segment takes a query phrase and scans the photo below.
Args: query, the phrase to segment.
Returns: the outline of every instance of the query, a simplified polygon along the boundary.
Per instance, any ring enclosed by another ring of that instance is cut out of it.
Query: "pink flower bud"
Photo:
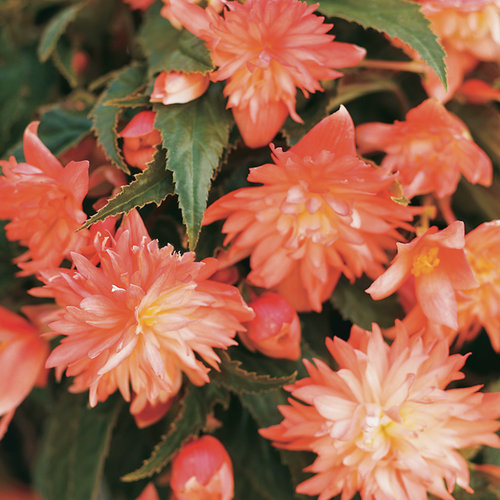
[[[148,484],[136,500],[160,500],[158,493],[153,483],[148,483]]]
[[[154,2],[154,0],[124,0],[125,3],[129,4],[130,8],[136,10],[140,10],[144,11],[148,9]]]
[[[233,470],[231,460],[224,446],[215,438],[209,435],[205,435],[186,444],[175,457],[173,461],[170,485],[173,492],[173,500],[231,500],[234,495]]]
[[[209,77],[200,73],[163,72],[161,72],[155,80],[153,91],[150,98],[150,102],[160,102],[165,105],[189,102],[201,96],[207,90],[209,83]]]
[[[155,111],[142,111],[132,118],[132,119],[118,135],[123,138],[123,152],[126,162],[130,165],[144,170],[148,163],[152,161],[156,150],[156,146],[161,143],[161,135],[159,131],[154,128]]]
[[[255,318],[245,324],[247,331],[238,335],[247,348],[253,351],[256,350],[270,357],[297,360],[300,356],[301,329],[299,319],[296,312],[289,302],[279,294],[271,292],[266,292],[248,304],[255,311]]]

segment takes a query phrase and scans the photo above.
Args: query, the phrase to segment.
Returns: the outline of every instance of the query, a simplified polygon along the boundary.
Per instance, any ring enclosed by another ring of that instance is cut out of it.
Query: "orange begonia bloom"
[[[159,74],[155,80],[154,87],[150,97],[150,102],[159,102],[166,105],[189,102],[201,96],[207,89],[209,85],[209,76],[198,73],[186,73],[171,71],[173,72],[163,72]]]
[[[384,151],[386,155],[381,165],[397,172],[405,194],[409,199],[420,194],[434,193],[440,199],[455,192],[461,173],[472,183],[477,183],[487,186],[492,183],[492,165],[490,159],[473,141],[466,126],[459,118],[447,111],[445,107],[434,99],[430,99],[409,111],[404,122],[397,121],[393,124],[369,123],[358,126],[356,130],[356,138],[362,154],[374,151]]]
[[[373,277],[380,275],[387,260],[385,249],[394,249],[396,239],[401,239],[396,228],[413,229],[407,222],[413,219],[414,209],[395,203],[388,190],[394,179],[385,168],[376,168],[357,157],[354,142],[354,126],[346,109],[342,108],[315,126],[304,138],[286,152],[272,146],[274,163],[251,169],[247,180],[264,185],[240,189],[219,199],[206,210],[204,225],[219,219],[227,218],[222,231],[227,234],[225,244],[231,243],[225,261],[237,261],[250,255],[251,271],[247,279],[253,285],[275,290],[289,300],[297,311],[320,310],[322,302],[329,297],[342,273],[352,280],[366,272]]]
[[[149,483],[144,489],[136,500],[160,500],[160,498],[156,489],[153,483]]]
[[[170,483],[173,494],[172,500],[232,500],[234,496],[234,487],[232,463],[228,453],[220,441],[213,436],[205,435],[184,445],[173,459]]]
[[[475,276],[479,283],[479,287],[465,292],[459,298],[458,305],[459,343],[471,340],[479,333],[480,329],[484,327],[495,350],[500,353],[500,221],[495,221],[484,223],[466,235],[465,242],[465,252]]]
[[[417,300],[423,312],[430,320],[456,330],[458,329],[456,291],[468,290],[480,286],[475,278],[464,251],[465,240],[464,235],[464,225],[462,221],[456,221],[440,232],[435,226],[428,229],[425,233],[406,244],[397,243],[398,253],[388,269],[380,276],[372,284],[366,291],[376,300],[383,299],[396,291],[409,279],[413,279]]]
[[[183,28],[183,25],[180,20],[176,18],[173,12],[174,8],[171,6],[177,4],[181,4],[187,1],[187,2],[199,4],[202,0],[162,0],[164,4],[161,10],[161,15],[169,21],[173,26],[179,30]],[[226,0],[208,0],[203,3],[206,3],[208,7],[218,12],[222,10]]]
[[[54,333],[65,336],[47,360],[47,367],[57,367],[59,374],[66,368],[66,375],[75,377],[71,391],[80,392],[90,388],[90,403],[93,407],[118,389],[129,402],[132,390],[139,399],[134,401],[133,413],[140,413],[148,402],[152,405],[165,403],[180,390],[183,372],[197,386],[208,382],[210,369],[202,360],[216,370],[220,361],[213,348],[225,348],[235,344],[234,335],[243,329],[240,322],[252,320],[253,312],[243,301],[236,287],[209,280],[217,266],[215,258],[196,263],[194,253],[177,254],[170,245],[159,249],[157,240],[151,240],[138,213],[134,211],[124,219],[114,238],[109,234],[97,234],[95,246],[100,263],[98,268],[80,254],[72,254],[75,270],[61,269],[40,274],[46,287],[33,291],[36,295],[54,297],[62,309],[58,319],[49,325]]]
[[[15,261],[22,270],[19,275],[35,274],[46,269],[57,267],[70,252],[79,249],[87,243],[88,231],[75,232],[87,218],[82,209],[82,202],[88,190],[88,161],[70,162],[64,167],[43,144],[37,136],[38,122],[32,122],[27,128],[24,134],[24,153],[26,161],[18,163],[13,156],[7,161],[0,161],[3,173],[0,177],[0,219],[11,219],[6,226],[7,238],[12,241],[18,241],[29,250]]]
[[[0,439],[3,437],[16,409],[39,381],[44,379],[44,366],[49,350],[48,343],[40,337],[40,333],[36,327],[23,318],[0,306]]]
[[[125,3],[129,4],[132,9],[142,10],[146,10],[153,4],[155,0],[124,0]]]
[[[365,56],[365,50],[352,44],[335,42],[333,36],[327,34],[333,25],[323,23],[324,18],[313,14],[318,4],[309,6],[298,0],[247,0],[243,5],[235,0],[226,2],[227,9],[221,17],[212,10],[206,10],[185,0],[171,4],[172,11],[185,27],[206,42],[217,70],[211,75],[214,81],[228,80],[224,92],[246,146],[259,147],[267,145],[280,129],[289,114],[296,121],[302,122],[295,110],[296,87],[300,89],[306,96],[322,89],[319,80],[331,80],[343,75],[334,69],[355,66]]]
[[[419,336],[409,337],[401,324],[395,340],[390,347],[384,342],[379,327],[374,324],[372,333],[354,327],[348,342],[336,338],[327,340],[327,348],[340,366],[336,372],[321,360],[314,360],[314,364],[304,359],[309,376],[288,387],[294,399],[289,399],[290,405],[278,407],[285,419],[279,424],[259,432],[280,448],[312,451],[319,456],[306,470],[316,474],[298,486],[297,492],[310,495],[319,495],[319,500],[327,500],[342,492],[342,500],[350,500],[358,490],[363,500],[427,500],[427,492],[446,500],[454,500],[451,494],[456,484],[470,492],[467,463],[456,450],[476,445],[500,446],[500,439],[495,433],[500,427],[500,393],[478,393],[479,386],[445,390],[448,383],[465,377],[460,371],[467,357],[457,354],[449,356],[447,341],[443,340],[425,344]]]

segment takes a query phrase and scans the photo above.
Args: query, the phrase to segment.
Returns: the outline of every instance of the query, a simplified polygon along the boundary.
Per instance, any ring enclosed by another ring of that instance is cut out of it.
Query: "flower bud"
[[[271,292],[266,292],[248,304],[255,311],[255,318],[245,324],[247,331],[238,335],[247,348],[253,351],[256,350],[270,357],[297,360],[300,356],[301,327],[297,313],[288,301],[279,294]]]
[[[224,446],[215,438],[209,435],[205,435],[186,444],[175,457],[172,463],[172,470],[170,484],[173,494],[173,500],[231,500],[234,495],[233,470],[231,460]]]
[[[153,91],[150,98],[150,102],[160,102],[165,105],[189,102],[201,96],[207,90],[209,83],[209,77],[200,73],[163,72],[161,72],[155,80]]]
[[[123,1],[129,5],[131,9],[144,11],[148,9],[154,2],[154,0],[125,0]]]
[[[159,131],[154,128],[155,111],[142,111],[132,118],[123,130],[119,134],[123,139],[123,152],[126,162],[130,165],[144,170],[148,163],[152,161],[156,150],[156,146],[161,143],[161,135]]]
[[[141,493],[137,499],[135,500],[160,500],[160,498],[156,489],[153,483],[151,482],[150,482]]]

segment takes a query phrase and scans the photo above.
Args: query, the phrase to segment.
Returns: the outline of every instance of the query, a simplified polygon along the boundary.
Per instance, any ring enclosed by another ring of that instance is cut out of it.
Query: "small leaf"
[[[115,99],[123,98],[135,93],[145,82],[145,66],[138,64],[134,64],[123,69],[117,73],[106,90],[101,95],[90,115],[93,121],[93,128],[100,143],[109,159],[126,173],[130,173],[129,169],[122,158],[118,143],[118,138],[116,129],[119,117],[121,113],[121,108],[107,105],[106,102]]]
[[[124,186],[118,194],[108,201],[108,203],[95,214],[86,221],[82,228],[86,228],[95,223],[106,219],[111,216],[129,212],[135,208],[140,208],[149,203],[155,203],[159,206],[166,197],[174,192],[174,189],[170,173],[165,170],[165,166],[166,160],[164,151],[158,151],[152,163],[147,167],[145,171],[136,175],[134,180],[128,185]]]
[[[88,3],[84,1],[70,6],[60,11],[50,20],[43,33],[38,48],[38,54],[41,61],[45,63],[55,49],[58,41],[65,31],[70,23],[74,20],[80,10]]]
[[[395,319],[404,317],[404,312],[395,295],[382,300],[375,301],[364,291],[371,283],[365,279],[358,280],[355,284],[350,284],[347,279],[342,278],[337,285],[330,299],[334,307],[339,311],[343,318],[350,321],[364,329],[371,330],[371,325],[374,321],[382,328],[387,328],[394,325]]]
[[[243,367],[243,361],[238,359],[231,359],[227,352],[223,351],[219,353],[221,358],[220,372],[215,372],[210,376],[213,382],[237,393],[259,393],[272,390],[294,382],[298,372],[294,371],[288,375],[274,376],[269,373],[254,370],[247,366]],[[243,350],[234,348],[230,350],[231,356],[235,356],[235,353]],[[279,364],[280,360],[272,359],[268,366],[272,368],[272,364]],[[254,358],[262,358],[263,356],[257,356]],[[265,361],[270,361],[266,358]]]
[[[92,409],[88,408],[88,394],[74,395],[64,392],[49,415],[41,446],[41,450],[35,470],[35,486],[45,500],[95,500],[99,490],[104,463],[108,450],[111,434],[122,402],[119,397],[112,398]]]
[[[156,112],[155,127],[161,131],[163,145],[168,148],[167,170],[173,171],[175,186],[187,231],[190,249],[195,249],[198,238],[202,219],[205,211],[212,178],[217,168],[224,149],[228,144],[230,130],[233,122],[231,114],[225,108],[225,103],[220,91],[213,95],[209,93],[189,103],[165,106],[160,104],[153,106]],[[214,90],[219,88],[215,85]]]
[[[167,20],[161,16],[160,11],[162,4],[157,2],[146,13],[138,38],[147,56],[151,75],[163,71],[198,72],[204,74],[214,69],[209,53],[202,40],[194,36],[186,30],[177,30]]]
[[[56,67],[68,82],[71,87],[78,87],[78,77],[75,72],[72,64],[73,52],[72,48],[68,42],[63,39],[61,39],[58,43],[52,55],[52,59]]]
[[[136,481],[153,475],[161,471],[168,463],[176,452],[191,436],[196,435],[204,428],[207,416],[211,413],[216,404],[228,405],[228,393],[214,384],[209,384],[202,387],[188,386],[187,393],[181,403],[181,408],[177,411],[176,416],[160,443],[155,447],[150,458],[146,460],[140,468],[128,474],[121,479],[124,481]]]
[[[429,27],[430,21],[421,13],[419,5],[405,0],[379,0],[375,1],[357,0],[321,0],[318,10],[328,16],[340,17],[357,23],[367,28],[372,28],[388,34],[392,38],[396,37],[414,49],[436,73],[446,87],[446,69],[444,60],[445,52],[437,40],[436,36]]]

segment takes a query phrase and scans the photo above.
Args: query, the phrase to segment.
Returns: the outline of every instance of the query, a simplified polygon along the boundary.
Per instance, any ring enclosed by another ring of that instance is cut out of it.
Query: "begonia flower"
[[[183,25],[179,19],[174,15],[172,5],[181,3],[186,1],[197,4],[201,3],[201,0],[162,0],[164,4],[161,10],[161,15],[165,18],[176,28],[180,30],[183,28]],[[205,2],[208,8],[212,9],[216,12],[220,12],[223,8],[225,0],[208,0]]]
[[[15,261],[21,269],[20,275],[36,274],[46,269],[57,267],[73,250],[77,250],[87,242],[88,231],[76,231],[87,218],[82,209],[82,202],[88,190],[88,161],[70,162],[64,168],[37,136],[38,122],[32,122],[25,130],[23,142],[25,162],[17,162],[13,156],[7,161],[0,161],[3,173],[0,177],[0,219],[11,220],[6,226],[7,238],[12,241],[18,241],[24,246],[29,247],[27,251]]]
[[[309,376],[286,388],[291,394],[290,405],[278,407],[285,420],[259,432],[276,446],[291,450],[305,450],[317,454],[317,458],[306,470],[315,474],[297,487],[298,494],[318,495],[318,500],[328,500],[341,493],[343,500],[349,500],[359,491],[362,500],[427,500],[427,492],[445,500],[453,500],[452,493],[456,484],[471,493],[467,463],[458,450],[477,445],[485,445],[500,448],[500,439],[495,433],[500,427],[500,393],[479,393],[480,386],[446,389],[448,383],[465,377],[461,371],[467,356],[456,354],[450,356],[446,339],[427,344],[418,336],[409,337],[401,323],[394,342],[389,346],[384,342],[379,327],[374,323],[372,333],[354,326],[348,343],[339,338],[327,339],[327,348],[340,367],[336,372],[321,360],[304,361]]]
[[[95,240],[95,251],[100,263],[97,267],[81,254],[71,254],[75,269],[62,269],[40,273],[46,287],[31,291],[35,295],[55,298],[62,309],[57,320],[50,323],[52,333],[62,335],[61,343],[52,351],[47,362],[47,367],[55,367],[60,375],[66,369],[66,375],[74,378],[70,391],[81,392],[88,389],[91,407],[104,400],[118,389],[126,400],[130,401],[132,392],[139,398],[133,411],[139,413],[147,403],[153,405],[164,404],[179,391],[184,373],[195,386],[208,383],[210,367],[218,369],[219,358],[213,349],[237,344],[234,339],[236,332],[244,330],[240,322],[252,320],[253,312],[243,301],[236,288],[209,279],[218,266],[215,258],[196,262],[194,253],[177,254],[171,245],[159,248],[157,240],[151,240],[138,213],[133,210],[124,220],[114,237],[108,233],[97,233]]]
[[[161,136],[160,131],[154,128],[154,124],[156,113],[153,111],[141,111],[131,119],[118,135],[123,138],[123,154],[126,161],[129,165],[145,170],[147,166],[153,159],[157,146],[161,144]]]
[[[43,500],[38,493],[32,490],[27,486],[14,483],[9,484],[0,486],[0,500]]]
[[[32,324],[20,316],[0,306],[0,440],[4,436],[16,409],[28,395],[37,382],[45,380],[44,374],[45,370],[44,366],[48,355],[49,348],[48,344],[40,335],[40,331]]]
[[[248,0],[243,4],[235,0],[224,2],[227,8],[220,17],[211,9],[206,10],[185,0],[172,3],[171,8],[173,13],[187,29],[205,41],[217,68],[210,76],[215,81],[227,81],[223,94],[228,98],[227,107],[232,109],[233,115],[246,145],[253,148],[267,145],[279,131],[288,115],[298,122],[302,121],[295,111],[296,89],[300,89],[306,96],[322,89],[319,80],[331,80],[343,75],[333,68],[351,67],[359,63],[365,55],[365,50],[353,44],[334,42],[334,35],[327,35],[333,25],[323,23],[324,18],[313,14],[318,4],[309,6],[298,0]]]
[[[248,304],[255,311],[255,319],[245,324],[247,331],[239,333],[239,337],[246,347],[252,351],[256,350],[267,356],[274,358],[297,360],[300,356],[301,327],[297,313],[288,301],[281,295],[271,292],[266,292],[254,299]]]
[[[153,483],[148,483],[148,484],[137,498],[136,500],[160,500],[160,498],[156,489]]]
[[[146,10],[153,4],[155,0],[124,0],[124,2],[128,4],[132,9],[145,11]]]
[[[170,484],[173,494],[172,500],[232,500],[234,495],[233,471],[231,459],[221,442],[211,435],[205,435],[184,445],[174,458],[172,464]]]
[[[250,257],[251,271],[247,278],[250,284],[275,291],[287,299],[297,311],[320,311],[322,302],[329,297],[343,272],[351,281],[365,273],[373,277],[379,276],[387,259],[386,250],[394,249],[396,240],[401,239],[397,228],[412,230],[411,221],[416,210],[394,202],[389,191],[394,179],[385,168],[377,168],[363,161],[356,155],[353,123],[346,109],[342,107],[339,111],[322,120],[300,141],[286,152],[279,148],[272,147],[274,163],[250,169],[248,180],[263,185],[240,189],[224,196],[207,208],[203,223],[208,224],[219,219],[227,219],[222,229],[226,236],[224,244],[230,246],[225,258],[226,264]]]
[[[474,339],[480,331],[484,327],[490,339],[491,344],[495,351],[500,352],[500,221],[497,220],[482,224],[465,236],[465,253],[474,273],[475,277],[479,283],[479,287],[463,292],[458,301],[459,344]]]
[[[470,78],[463,83],[459,89],[460,95],[464,97],[469,102],[473,104],[485,104],[493,101],[500,102],[500,89],[492,86],[485,81],[473,78]]]
[[[492,181],[492,166],[491,161],[484,151],[478,147],[472,139],[466,126],[459,118],[447,111],[445,107],[434,99],[429,99],[408,112],[405,121],[392,124],[376,123],[368,123],[358,126],[356,130],[356,139],[362,154],[383,150],[386,154],[381,165],[399,173],[398,177],[406,197],[411,198],[417,195],[434,193],[439,199],[454,194],[462,173],[469,182],[489,186]]]
[[[167,72],[163,71],[156,77],[153,90],[150,97],[150,102],[159,102],[165,105],[180,103],[187,103],[201,96],[207,89],[209,85],[209,76],[199,73]]]
[[[440,232],[434,225],[424,233],[406,244],[397,243],[398,253],[387,270],[373,282],[366,292],[370,294],[373,299],[378,300],[387,297],[398,290],[409,279],[413,280],[418,303],[426,316],[432,321],[449,327],[455,330],[458,329],[456,292],[475,288],[479,286],[468,261],[464,249],[465,241],[463,221],[456,221]]]

